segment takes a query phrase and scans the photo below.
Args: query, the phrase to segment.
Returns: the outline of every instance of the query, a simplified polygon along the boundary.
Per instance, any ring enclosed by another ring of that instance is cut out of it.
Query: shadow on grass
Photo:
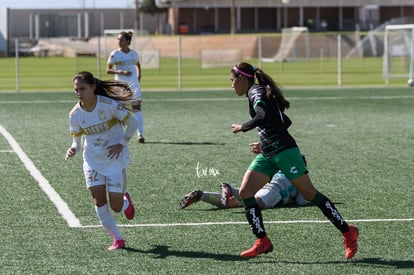
[[[269,263],[276,263],[306,265],[330,265],[335,264],[333,265],[344,264],[349,264],[361,266],[371,267],[378,266],[376,267],[388,268],[393,267],[397,269],[410,269],[414,268],[414,261],[410,260],[389,260],[378,258],[365,258],[361,259],[355,259],[340,261],[328,261],[324,262],[318,261],[311,262],[297,261],[294,262],[290,261],[280,261],[274,260]],[[263,264],[263,260],[259,262],[251,262],[257,264]]]
[[[158,245],[153,248],[154,249],[144,250],[132,248],[124,248],[129,252],[135,252],[147,254],[154,254],[156,259],[164,259],[171,256],[188,258],[203,259],[209,258],[211,259],[223,261],[245,261],[237,255],[214,253],[210,253],[198,251],[185,251],[171,250],[169,246]]]
[[[389,260],[378,258],[366,258],[362,259],[357,259],[352,261],[352,263],[355,263],[367,265],[376,265],[386,267],[394,267],[399,269],[403,269],[414,268],[414,261],[412,260]]]
[[[222,145],[220,146],[225,145],[225,143],[207,142],[182,142],[164,141],[146,141],[145,144],[160,144],[177,145]]]

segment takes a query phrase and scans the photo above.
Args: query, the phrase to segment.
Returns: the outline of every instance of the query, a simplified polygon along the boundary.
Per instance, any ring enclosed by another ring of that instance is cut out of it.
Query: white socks
[[[125,196],[123,198],[123,206],[121,211],[123,212],[124,211],[128,208],[129,204],[129,203]]]
[[[139,111],[134,113],[136,119],[138,123],[138,130],[137,128],[138,135],[144,136],[143,135],[143,116],[141,111]]]
[[[108,204],[106,204],[100,207],[95,206],[95,210],[99,219],[101,223],[104,228],[114,240],[119,240],[123,239],[118,229],[113,216],[109,209]]]

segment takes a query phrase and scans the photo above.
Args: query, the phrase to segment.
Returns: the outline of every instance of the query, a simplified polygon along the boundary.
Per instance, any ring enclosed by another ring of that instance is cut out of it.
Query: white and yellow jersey
[[[114,159],[108,158],[108,146],[120,143],[124,135],[124,131],[121,123],[127,121],[130,115],[129,111],[116,101],[106,97],[97,95],[97,104],[92,112],[88,112],[83,110],[79,103],[70,111],[70,132],[72,137],[77,137],[83,135],[85,137],[83,157],[85,163],[91,168],[104,175],[110,175],[123,169],[127,166],[130,161],[129,151],[127,146],[124,147],[118,159]]]
[[[139,56],[137,52],[131,48],[128,54],[118,49],[111,52],[108,58],[107,64],[113,65],[117,70],[124,70],[132,72],[132,74],[128,76],[119,74],[114,75],[115,80],[120,80],[126,82],[130,86],[131,91],[135,92],[137,97],[141,97],[140,84],[138,78],[138,73],[137,69],[136,64],[140,62]]]

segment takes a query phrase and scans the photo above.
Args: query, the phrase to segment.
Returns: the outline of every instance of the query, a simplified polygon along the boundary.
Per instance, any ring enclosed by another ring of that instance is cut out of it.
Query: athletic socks
[[[123,239],[118,229],[113,216],[109,209],[108,204],[106,204],[100,207],[95,206],[95,210],[99,219],[101,223],[104,228],[114,240],[121,240]]]
[[[129,202],[125,196],[123,198],[123,206],[121,211],[125,211],[128,207],[129,206]]]
[[[254,235],[259,239],[263,239],[266,235],[265,228],[264,230],[263,220],[260,208],[255,198],[251,197],[244,200],[243,201],[243,202],[245,206],[245,214],[251,229]]]
[[[312,200],[311,203],[312,203],[320,208],[323,213],[334,226],[343,233],[347,232],[349,229],[347,224],[340,214],[339,212],[331,201],[326,197],[322,194],[318,192]]]
[[[141,111],[138,111],[134,113],[134,115],[138,123],[138,128],[137,130],[138,136],[143,136],[143,116]]]
[[[221,196],[219,193],[207,192],[203,192],[203,193],[200,199],[201,201],[214,205],[218,207],[222,207],[221,202],[220,200]]]

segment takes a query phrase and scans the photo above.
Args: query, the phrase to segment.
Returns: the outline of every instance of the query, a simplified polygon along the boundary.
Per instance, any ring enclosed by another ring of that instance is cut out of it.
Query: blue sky
[[[0,7],[6,7],[16,9],[20,9],[51,8],[49,9],[62,8],[123,8],[134,7],[135,0],[0,0]]]

